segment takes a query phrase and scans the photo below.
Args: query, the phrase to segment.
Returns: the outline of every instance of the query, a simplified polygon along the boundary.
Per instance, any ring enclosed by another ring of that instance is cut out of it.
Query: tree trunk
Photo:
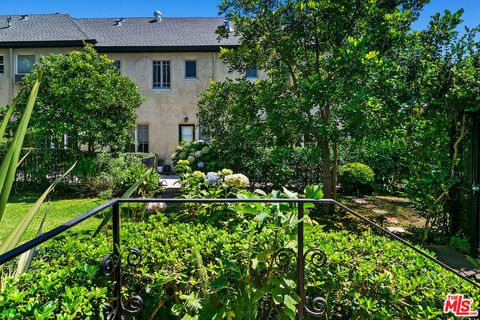
[[[322,164],[323,186],[324,199],[332,199],[333,195],[331,163],[330,156],[330,143],[326,138],[322,143],[323,157]],[[333,213],[334,208],[333,204],[325,204],[324,206],[325,214],[329,214]]]

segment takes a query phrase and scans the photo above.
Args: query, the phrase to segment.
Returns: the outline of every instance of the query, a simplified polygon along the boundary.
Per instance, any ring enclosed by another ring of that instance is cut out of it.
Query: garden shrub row
[[[156,154],[148,153],[100,152],[93,154],[71,149],[26,148],[22,150],[21,157],[27,155],[22,163],[18,167],[15,179],[15,192],[43,192],[52,182],[66,171],[77,161],[77,164],[71,175],[65,178],[56,189],[84,195],[103,196],[118,195],[128,184],[132,185],[138,175],[133,166],[139,171],[145,171],[145,168],[155,168]],[[110,171],[110,179],[104,179],[106,171]],[[5,153],[3,149],[0,153],[0,162]],[[122,179],[123,174],[131,177]],[[106,180],[101,184],[100,179]],[[132,168],[129,173],[127,168]]]

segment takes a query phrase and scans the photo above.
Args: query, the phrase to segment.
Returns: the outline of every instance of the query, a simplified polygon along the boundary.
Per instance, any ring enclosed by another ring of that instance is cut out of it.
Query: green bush
[[[82,183],[90,194],[111,198],[111,196],[120,196],[145,174],[149,169],[143,163],[144,156],[137,156],[133,154],[125,154],[99,153],[91,163],[92,170],[82,175]],[[159,175],[153,170],[146,178],[140,186],[137,192],[140,196],[150,197],[158,194],[161,190]],[[84,165],[86,168],[90,165]]]
[[[204,172],[208,170],[215,170],[217,164],[215,160],[216,156],[212,154],[211,148],[207,143],[202,140],[197,140],[188,142],[182,141],[175,149],[174,154],[173,152],[172,157],[175,167],[179,160],[188,160],[191,167],[197,170]]]
[[[468,254],[470,253],[470,240],[467,236],[462,233],[464,232],[458,232],[457,234],[451,237],[450,242],[449,241],[450,246],[458,250],[463,253]]]
[[[349,163],[339,167],[338,173],[342,188],[344,190],[348,193],[349,192],[356,192],[358,195],[360,192],[364,193],[370,191],[375,177],[374,171],[367,165],[357,162]]]

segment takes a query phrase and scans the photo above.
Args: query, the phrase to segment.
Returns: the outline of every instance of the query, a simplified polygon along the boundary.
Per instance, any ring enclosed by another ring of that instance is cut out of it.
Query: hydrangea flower
[[[192,163],[195,162],[195,157],[192,155],[191,155],[186,159],[190,162],[188,163]]]
[[[218,183],[220,179],[217,173],[215,172],[208,172],[205,179],[209,184],[213,184]]]
[[[147,204],[146,209],[147,213],[163,212],[167,209],[167,204],[162,202],[156,203],[151,202]]]
[[[202,150],[203,154],[205,154],[209,153],[210,149],[208,146],[205,146]]]
[[[205,164],[204,162],[200,162],[196,165],[200,168],[202,168],[206,165]]]
[[[244,188],[248,186],[249,184],[249,180],[245,175],[241,174],[232,174],[225,176],[224,180],[226,185],[226,186],[231,187]]]
[[[233,173],[233,171],[229,169],[222,169],[221,173],[226,176],[227,175],[232,175]]]
[[[200,180],[205,180],[206,176],[205,178],[205,173],[204,173],[200,171],[194,171],[192,174],[192,176]]]
[[[181,152],[179,155],[180,160],[181,159],[184,159],[186,156],[185,152]]]
[[[203,154],[202,151],[196,151],[194,154],[194,155],[196,158],[200,158]]]
[[[181,166],[187,166],[191,163],[187,160],[179,160],[177,164]]]
[[[171,159],[174,160],[176,156],[175,152],[174,154],[171,155]]]

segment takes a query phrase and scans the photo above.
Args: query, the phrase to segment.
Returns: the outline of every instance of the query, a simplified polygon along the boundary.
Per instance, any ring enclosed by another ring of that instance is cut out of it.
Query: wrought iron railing
[[[141,308],[144,300],[139,296],[133,296],[124,301],[122,293],[122,286],[124,279],[120,249],[121,238],[120,221],[120,203],[150,203],[161,202],[169,204],[175,203],[179,204],[192,203],[200,204],[211,203],[287,203],[296,204],[298,209],[298,219],[297,232],[298,248],[296,253],[296,272],[297,290],[300,300],[297,306],[297,318],[303,320],[305,313],[314,316],[322,316],[327,308],[327,301],[321,297],[309,297],[310,304],[306,305],[305,278],[305,263],[311,263],[318,268],[324,266],[327,261],[325,253],[319,248],[304,248],[304,203],[323,204],[328,204],[337,206],[389,237],[404,244],[411,249],[453,273],[459,277],[475,286],[480,288],[480,285],[432,256],[386,229],[342,204],[332,199],[232,199],[113,199],[58,227],[31,240],[0,256],[0,265],[5,263],[34,248],[90,218],[111,207],[112,211],[112,226],[113,244],[112,253],[105,256],[101,264],[104,274],[113,278],[114,283],[112,303],[106,314],[106,318],[110,320],[120,319],[123,313],[137,313]],[[130,247],[127,256],[127,266],[134,268],[139,265],[143,257],[139,249]],[[283,248],[275,253],[274,260],[279,267],[285,267],[289,260],[292,253]]]

